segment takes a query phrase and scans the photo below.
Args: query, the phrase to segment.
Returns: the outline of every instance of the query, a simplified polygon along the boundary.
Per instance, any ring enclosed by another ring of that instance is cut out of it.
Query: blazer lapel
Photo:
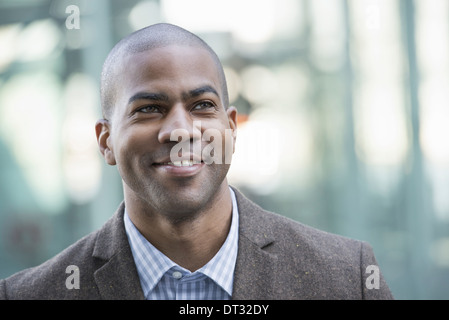
[[[239,215],[239,245],[236,266],[234,275],[233,298],[235,300],[251,299],[258,300],[264,299],[268,300],[272,299],[276,299],[276,273],[278,260],[276,255],[269,252],[269,248],[274,242],[274,236],[268,228],[259,220],[261,211],[263,212],[264,210],[246,198],[234,188],[238,205]]]
[[[98,235],[94,251],[93,256],[105,262],[98,268],[94,274],[95,281],[100,293],[102,299],[110,300],[115,299],[125,300],[126,299],[144,299],[144,297],[137,271],[127,237],[123,221],[124,207],[123,202],[111,220],[107,222]]]
[[[276,294],[274,285],[276,280],[275,277],[275,273],[277,261],[277,257],[266,252],[261,249],[260,246],[243,236],[240,236],[239,241],[239,250],[234,277],[234,283],[232,300],[264,300],[275,299]]]

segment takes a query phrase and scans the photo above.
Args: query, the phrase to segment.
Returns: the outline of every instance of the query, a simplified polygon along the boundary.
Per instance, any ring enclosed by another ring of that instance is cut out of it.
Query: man
[[[371,247],[365,243],[326,233],[263,210],[228,185],[226,178],[236,136],[236,108],[229,106],[225,77],[220,61],[211,48],[198,37],[179,27],[167,24],[157,24],[138,31],[121,40],[112,50],[104,64],[101,83],[101,98],[104,118],[98,121],[95,130],[100,151],[109,165],[116,165],[123,182],[124,200],[113,217],[99,230],[85,237],[58,255],[39,266],[18,273],[0,282],[0,298],[7,299],[391,299],[392,295],[377,266]]]

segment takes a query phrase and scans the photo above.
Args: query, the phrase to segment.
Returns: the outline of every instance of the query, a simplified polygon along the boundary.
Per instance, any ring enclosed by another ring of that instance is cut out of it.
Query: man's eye
[[[204,110],[211,108],[214,108],[215,106],[214,104],[210,102],[205,101],[197,104],[192,108],[193,111]]]
[[[158,112],[160,111],[158,107],[153,105],[149,105],[151,106],[146,106],[138,109],[137,112],[148,113],[153,113]]]

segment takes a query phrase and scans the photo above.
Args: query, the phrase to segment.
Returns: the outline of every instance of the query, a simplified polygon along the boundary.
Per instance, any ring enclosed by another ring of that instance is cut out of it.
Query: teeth
[[[184,160],[180,161],[177,161],[164,163],[164,164],[168,165],[179,166],[177,167],[184,166],[192,166],[196,164],[200,164],[201,163],[200,161],[188,160]]]
[[[183,160],[182,162],[182,166],[190,166],[193,164],[188,160]]]

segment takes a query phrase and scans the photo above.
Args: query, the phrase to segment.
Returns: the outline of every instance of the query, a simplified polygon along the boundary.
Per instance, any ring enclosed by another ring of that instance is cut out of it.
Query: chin
[[[161,213],[172,222],[176,223],[188,221],[193,220],[204,212],[207,206],[208,201],[201,200],[197,195],[196,199],[183,198],[179,198],[169,203],[161,203],[160,212]]]
[[[213,198],[216,194],[219,186],[212,184],[206,182],[199,186],[194,185],[180,186],[172,188],[158,188],[158,192],[153,193],[150,196],[151,202],[157,207],[159,212],[175,219],[182,219],[180,220],[192,219],[203,212],[209,209],[212,203]]]

